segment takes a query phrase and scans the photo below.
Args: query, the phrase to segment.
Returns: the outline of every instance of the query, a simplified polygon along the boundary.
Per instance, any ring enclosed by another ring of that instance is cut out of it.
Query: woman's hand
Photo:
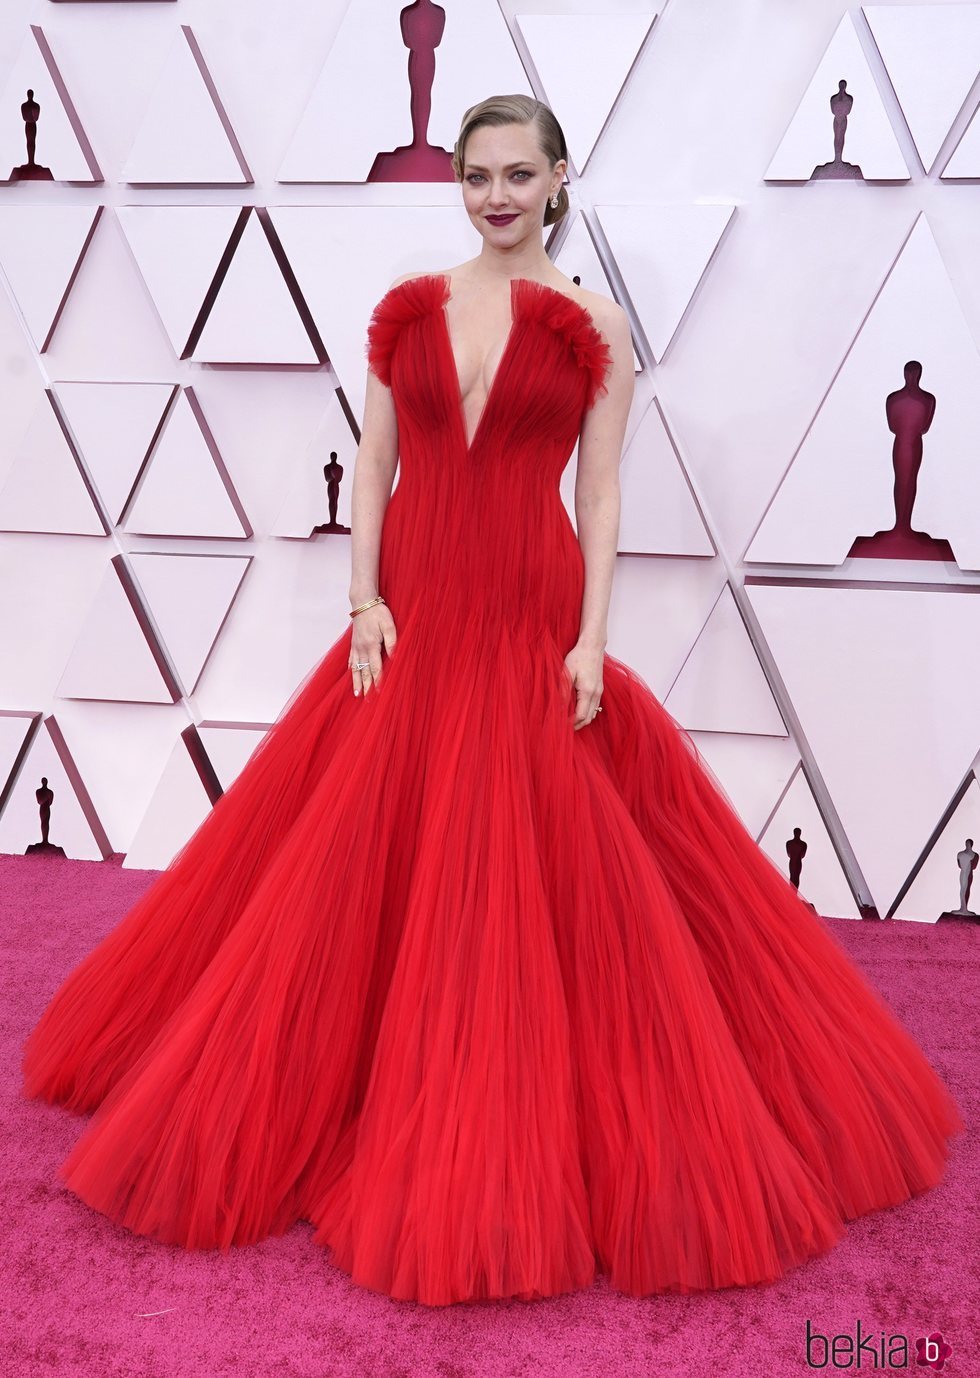
[[[571,675],[573,687],[576,697],[576,709],[573,730],[578,730],[591,722],[600,709],[600,700],[603,688],[603,647],[594,644],[578,642],[565,658],[564,662]]]
[[[380,603],[356,615],[353,619],[350,664],[352,674],[354,695],[359,696],[363,688],[365,696],[372,685],[380,683],[382,668],[381,650],[383,646],[387,655],[391,655],[396,643],[396,631],[393,618],[386,604]],[[358,662],[366,663],[363,669],[356,669]]]

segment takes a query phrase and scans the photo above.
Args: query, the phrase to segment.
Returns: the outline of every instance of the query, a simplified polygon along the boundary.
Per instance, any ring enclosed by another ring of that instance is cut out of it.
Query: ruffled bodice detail
[[[610,347],[587,310],[566,293],[533,279],[516,278],[512,286],[512,304],[515,325],[537,321],[553,332],[567,352],[567,357],[585,377],[583,409],[588,410],[606,389],[606,380],[611,363]],[[392,363],[406,324],[442,312],[451,296],[450,279],[444,274],[425,274],[404,281],[389,289],[374,308],[368,328],[365,352],[370,368],[386,386],[392,386]]]
[[[388,290],[373,309],[368,329],[365,350],[369,367],[386,386],[390,387],[392,379],[391,367],[395,350],[405,325],[438,309],[441,304],[441,293],[437,293],[436,284],[439,279],[427,275],[404,281]]]
[[[589,312],[565,293],[530,279],[517,279],[517,301],[523,315],[536,318],[556,333],[567,346],[576,364],[587,376],[586,410],[591,408],[597,397],[607,391],[606,380],[611,364],[611,350],[605,338],[595,325]]]

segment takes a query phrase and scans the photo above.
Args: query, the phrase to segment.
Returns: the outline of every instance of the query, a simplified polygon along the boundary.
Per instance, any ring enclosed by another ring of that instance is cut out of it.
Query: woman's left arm
[[[626,314],[617,302],[607,301],[605,311],[593,318],[610,346],[611,363],[606,378],[606,389],[586,413],[579,439],[574,501],[578,539],[583,553],[585,575],[579,639],[564,660],[572,676],[576,695],[575,731],[588,724],[598,711],[602,690],[603,657],[607,639],[607,620],[618,542],[621,504],[620,467],[624,437],[635,386],[631,332]]]

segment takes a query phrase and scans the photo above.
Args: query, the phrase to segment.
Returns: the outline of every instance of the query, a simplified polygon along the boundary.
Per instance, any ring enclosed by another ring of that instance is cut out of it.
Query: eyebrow
[[[506,165],[504,170],[508,171],[531,163],[531,160],[526,159]],[[469,170],[479,171],[484,172],[488,170],[483,166],[466,162],[465,165]]]

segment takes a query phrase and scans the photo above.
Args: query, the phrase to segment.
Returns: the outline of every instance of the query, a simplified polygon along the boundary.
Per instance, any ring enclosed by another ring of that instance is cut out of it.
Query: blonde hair
[[[563,131],[549,106],[524,93],[489,97],[466,110],[452,156],[452,168],[457,181],[462,182],[465,145],[471,133],[480,126],[501,126],[509,124],[534,124],[538,134],[539,146],[553,169],[559,159],[569,160]],[[548,225],[559,221],[569,210],[569,202],[566,188],[563,184],[558,191],[558,205],[553,208],[548,200],[545,209],[543,224]]]

